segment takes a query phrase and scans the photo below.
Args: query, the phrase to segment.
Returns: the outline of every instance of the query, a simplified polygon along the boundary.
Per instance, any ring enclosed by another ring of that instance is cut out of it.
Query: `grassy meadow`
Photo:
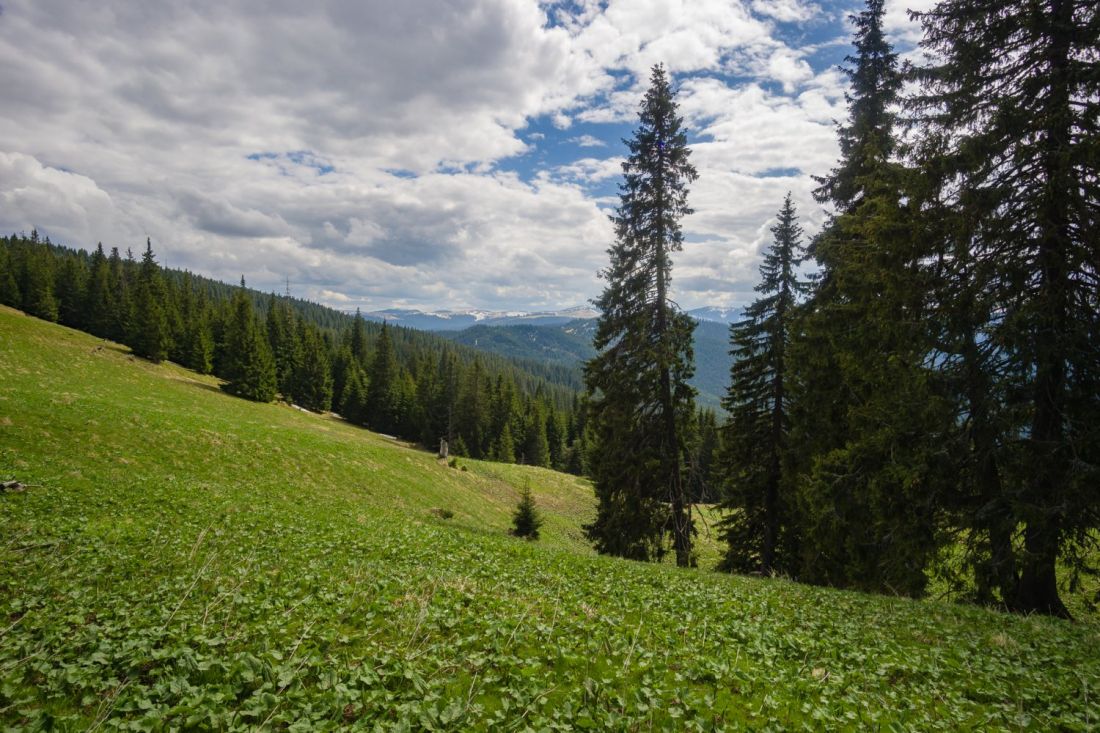
[[[592,489],[581,479],[542,469],[459,460],[466,470],[449,467],[433,455],[323,416],[235,399],[219,391],[215,379],[131,358],[122,347],[0,307],[0,477],[29,484],[24,492],[0,494],[0,729],[5,730],[721,730],[1091,730],[1100,725],[1100,624],[1013,616],[947,603],[895,599],[597,557],[583,541],[581,526],[593,513]],[[529,484],[546,521],[538,543],[509,537],[510,517],[523,485]],[[713,565],[718,544],[703,531],[702,563]]]

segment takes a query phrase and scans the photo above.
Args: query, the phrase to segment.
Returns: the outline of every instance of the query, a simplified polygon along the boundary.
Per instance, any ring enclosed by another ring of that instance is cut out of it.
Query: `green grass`
[[[431,455],[329,419],[282,406],[248,403],[220,393],[215,382],[175,367],[132,360],[119,347],[0,308],[0,476],[32,484],[24,493],[0,495],[0,728],[81,730],[94,727],[145,730],[278,728],[620,730],[673,729],[1089,730],[1100,721],[1100,628],[1095,624],[1008,616],[970,607],[878,597],[596,557],[584,544],[579,527],[593,512],[588,484],[548,470],[459,460],[468,470],[451,469]],[[538,544],[507,535],[519,489],[528,481],[547,520]]]

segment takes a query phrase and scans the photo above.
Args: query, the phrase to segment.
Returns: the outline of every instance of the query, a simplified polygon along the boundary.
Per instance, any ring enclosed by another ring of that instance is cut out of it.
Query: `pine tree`
[[[868,0],[867,9],[854,17],[856,54],[850,57],[849,123],[840,128],[841,161],[814,193],[821,202],[831,204],[835,213],[810,248],[822,269],[791,352],[796,368],[792,385],[795,442],[803,453],[799,498],[805,548],[802,576],[805,580],[918,596],[925,590],[928,566],[944,540],[938,521],[949,476],[940,448],[952,426],[946,403],[939,397],[927,359],[931,346],[925,315],[930,287],[923,261],[927,252],[920,212],[923,201],[913,173],[897,162],[896,109],[902,80],[896,56],[883,32],[883,0]]]
[[[57,322],[58,316],[58,305],[54,293],[54,261],[47,246],[37,241],[36,229],[32,234],[32,244],[24,250],[24,274],[19,288],[23,297],[22,309],[29,314],[45,320]]]
[[[670,297],[671,255],[682,248],[681,217],[692,213],[687,204],[687,184],[697,178],[665,69],[657,65],[652,72],[650,87],[640,107],[639,127],[628,144],[630,154],[623,167],[619,209],[614,219],[617,241],[609,250],[610,266],[601,274],[609,283],[597,302],[601,312],[594,344],[599,354],[587,364],[585,374],[596,441],[592,469],[598,502],[597,517],[586,532],[600,552],[647,560],[662,553],[665,533],[672,535],[678,566],[691,565],[693,525],[686,500],[684,426],[693,416],[693,390],[687,383],[693,373],[692,334],[695,322],[676,308]]]
[[[110,267],[102,243],[98,243],[95,251],[92,256],[84,306],[86,327],[91,333],[101,337],[109,337],[111,332],[113,305],[111,301],[112,295],[110,284]]]
[[[262,331],[256,317],[251,299],[246,290],[243,276],[240,287],[233,296],[229,318],[225,330],[225,351],[223,376],[227,382],[225,389],[233,394],[258,402],[270,402],[276,397],[277,389],[274,361],[267,340]]]
[[[23,303],[17,280],[14,260],[11,256],[8,246],[1,246],[0,251],[0,304],[18,308]]]
[[[499,434],[493,444],[493,449],[491,455],[492,460],[499,462],[510,463],[515,463],[516,461],[514,446],[514,439],[509,422],[505,422]]]
[[[322,339],[316,328],[300,322],[298,339],[301,345],[301,359],[293,379],[293,398],[296,403],[308,409],[319,412],[324,412],[330,409],[333,395],[331,370],[326,348]]]
[[[361,367],[366,368],[369,363],[366,332],[364,320],[361,315],[359,307],[357,308],[355,314],[351,327],[347,332],[347,344],[354,359],[358,362]]]
[[[127,274],[127,264],[122,258],[117,247],[113,247],[108,260],[109,272],[110,296],[109,301],[112,307],[112,311],[110,315],[110,328],[107,337],[114,341],[121,343],[127,343],[131,332],[131,325],[133,317],[133,301]]]
[[[296,320],[287,300],[271,295],[269,302],[266,323],[267,336],[275,359],[278,388],[281,393],[289,396],[293,390],[292,384],[302,359],[302,346],[300,342]]]
[[[934,163],[968,236],[951,258],[949,297],[941,305],[946,320],[954,323],[967,393],[961,409],[978,416],[970,433],[977,472],[973,529],[989,534],[995,577],[1004,603],[1017,611],[1069,615],[1059,595],[1056,567],[1060,556],[1075,563],[1078,548],[1100,523],[1100,388],[1100,318],[1097,307],[1100,220],[1096,204],[1100,197],[1097,100],[1100,96],[1100,6],[1086,0],[1055,0],[1045,3],[944,0],[932,10],[919,14],[931,63],[917,73],[923,89],[913,101],[927,137],[939,141],[940,154]],[[1019,523],[1023,528],[1023,548],[1018,558],[1012,557],[1011,533]],[[1004,397],[1003,409],[987,410],[978,390]]]
[[[357,363],[352,363],[347,374],[341,402],[339,403],[340,415],[350,422],[360,425],[364,425],[366,421],[366,395],[365,376]]]
[[[166,302],[166,291],[159,268],[151,248],[151,242],[147,237],[147,248],[143,255],[139,271],[135,302],[135,315],[132,345],[134,353],[155,363],[159,363],[168,357],[169,342],[169,329],[165,306]]]
[[[372,430],[384,433],[393,433],[396,425],[395,402],[394,390],[398,374],[398,369],[387,324],[383,322],[375,347],[375,353],[370,365],[369,375],[369,386],[366,407],[368,424]]]
[[[547,436],[545,411],[540,400],[534,398],[528,405],[525,423],[522,456],[525,464],[544,467],[549,466],[549,444]]]
[[[540,537],[540,529],[544,522],[536,508],[529,483],[524,485],[520,495],[520,499],[513,517],[513,529],[512,533],[516,536],[536,540]]]
[[[731,415],[726,425],[721,460],[726,491],[721,508],[727,513],[722,522],[722,537],[728,547],[723,566],[734,571],[763,573],[792,572],[796,564],[791,483],[785,471],[790,419],[787,391],[787,368],[792,327],[798,296],[807,290],[807,284],[799,279],[796,270],[802,259],[802,230],[789,192],[771,230],[775,240],[760,267],[761,282],[755,288],[762,296],[746,309],[746,319],[730,326],[731,357],[731,382],[722,405]]]
[[[67,256],[62,258],[59,266],[56,270],[56,280],[54,290],[58,304],[58,321],[63,324],[75,328],[85,329],[85,304],[88,273],[84,260],[78,257]]]

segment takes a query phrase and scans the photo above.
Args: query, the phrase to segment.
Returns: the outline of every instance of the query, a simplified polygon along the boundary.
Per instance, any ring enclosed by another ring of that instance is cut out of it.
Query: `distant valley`
[[[598,312],[590,307],[583,306],[559,311],[527,312],[456,311],[426,312],[415,310],[390,309],[363,314],[365,318],[410,328],[434,331],[440,336],[473,348],[506,357],[544,362],[581,369],[583,363],[596,354],[592,344]],[[727,325],[741,317],[742,310],[705,307],[688,311],[697,321],[694,341],[696,373],[691,383],[699,392],[698,401],[700,405],[717,409],[728,384],[730,363]]]

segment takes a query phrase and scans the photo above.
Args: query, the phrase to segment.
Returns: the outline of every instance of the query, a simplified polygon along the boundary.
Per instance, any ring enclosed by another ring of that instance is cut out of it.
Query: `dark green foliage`
[[[687,203],[687,184],[697,178],[665,70],[659,66],[653,68],[651,85],[641,105],[639,126],[628,143],[630,154],[623,166],[619,211],[614,218],[617,241],[609,250],[610,266],[601,274],[608,284],[596,303],[601,312],[594,344],[599,354],[586,365],[586,382],[590,396],[591,422],[596,443],[591,466],[598,501],[597,516],[586,532],[600,552],[648,560],[661,555],[666,532],[672,535],[678,565],[690,565],[693,527],[686,501],[687,488],[683,470],[686,457],[685,424],[694,417],[693,390],[687,383],[693,373],[691,341],[694,322],[670,301],[671,254],[681,249],[682,235],[679,220],[692,212]]]
[[[317,329],[311,325],[302,323],[299,327],[297,339],[301,345],[301,359],[295,371],[292,381],[292,391],[290,396],[295,403],[312,411],[325,412],[331,408],[333,393],[332,375],[326,348]]]
[[[856,54],[850,58],[849,122],[840,129],[842,160],[821,183],[815,195],[837,211],[811,246],[821,271],[791,347],[792,444],[800,447],[796,477],[804,547],[801,577],[815,582],[914,595],[923,594],[927,579],[925,571],[944,539],[938,519],[950,476],[942,449],[952,422],[926,358],[932,346],[925,318],[929,285],[920,213],[923,202],[915,175],[896,161],[895,109],[902,80],[895,54],[882,33],[883,2],[870,0],[867,10],[854,17]]]
[[[274,362],[269,346],[254,312],[252,304],[245,291],[245,284],[242,276],[241,287],[234,296],[231,306],[230,319],[226,326],[224,349],[226,356],[221,376],[227,381],[225,389],[231,393],[254,401],[269,402],[275,398],[277,390]]]
[[[14,261],[7,247],[0,247],[0,304],[18,308],[23,304],[16,275]]]
[[[398,404],[396,390],[398,375],[398,367],[388,326],[384,322],[375,345],[375,351],[368,374],[369,385],[366,406],[367,423],[373,430],[390,434],[394,433],[397,423],[397,408]],[[361,319],[357,319],[356,324],[362,324]],[[352,327],[358,329],[359,325]]]
[[[1100,317],[1098,307],[1100,244],[1097,202],[1100,198],[1100,57],[1100,5],[1082,0],[1059,0],[1047,3],[946,0],[919,17],[931,63],[917,72],[922,91],[912,102],[923,124],[925,167],[940,187],[956,227],[943,236],[941,300],[937,314],[944,348],[939,360],[949,366],[969,456],[960,505],[965,526],[987,548],[972,559],[1003,604],[1020,611],[1067,615],[1057,585],[1056,562],[1061,554],[1074,564],[1100,521]],[[1022,526],[1022,548],[1012,537]]]
[[[790,424],[787,375],[792,328],[798,296],[806,291],[806,284],[797,278],[797,268],[802,259],[802,232],[789,192],[778,215],[778,223],[770,229],[775,239],[760,267],[761,281],[755,289],[762,295],[746,310],[746,319],[729,327],[732,359],[730,387],[723,405],[729,413],[721,457],[725,489],[722,508],[727,512],[722,522],[722,537],[729,547],[722,566],[733,571],[770,573],[791,573],[797,565],[797,532],[791,479],[787,472]]]
[[[535,400],[528,405],[520,457],[523,463],[536,466],[546,467],[550,466],[550,450],[547,434],[545,413],[539,401]]]
[[[716,469],[717,457],[720,441],[716,412],[709,409],[699,409],[693,428],[691,446],[691,457],[689,474],[690,486],[689,496],[692,503],[714,503],[720,499],[721,488]]]
[[[58,306],[58,321],[63,324],[75,328],[85,328],[85,294],[87,286],[88,272],[86,263],[82,259],[66,258],[61,261],[56,271],[56,280],[54,291]]]
[[[291,395],[294,391],[294,379],[300,368],[303,357],[302,348],[297,320],[286,299],[270,295],[266,319],[267,338],[270,344],[275,362],[278,390],[285,395]]]
[[[513,528],[512,532],[515,536],[535,540],[539,539],[540,529],[544,521],[536,508],[529,484],[525,484],[520,495],[520,500],[513,516]]]
[[[151,248],[151,242],[147,239],[147,248],[143,255],[137,283],[133,329],[131,344],[135,354],[157,363],[167,358],[170,342],[168,320],[165,308],[167,303],[166,290]]]
[[[366,424],[366,398],[365,375],[357,363],[352,363],[348,369],[344,387],[339,405],[340,414],[347,420],[356,424],[362,425]]]
[[[48,321],[58,321],[58,304],[54,294],[54,260],[50,256],[46,245],[37,241],[36,232],[30,247],[25,247],[23,261],[23,272],[19,286],[22,297],[22,308],[25,312]]]

